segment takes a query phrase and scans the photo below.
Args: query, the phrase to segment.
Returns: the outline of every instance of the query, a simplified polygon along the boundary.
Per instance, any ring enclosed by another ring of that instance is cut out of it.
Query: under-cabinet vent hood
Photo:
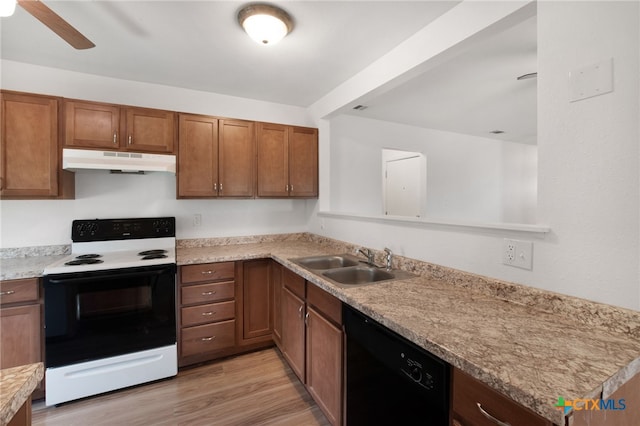
[[[64,148],[62,157],[63,169],[68,170],[79,170],[83,169],[104,170],[110,170],[126,172],[138,172],[155,171],[175,173],[176,169],[176,156],[164,154],[148,154],[129,152],[103,151],[92,150],[70,149]]]

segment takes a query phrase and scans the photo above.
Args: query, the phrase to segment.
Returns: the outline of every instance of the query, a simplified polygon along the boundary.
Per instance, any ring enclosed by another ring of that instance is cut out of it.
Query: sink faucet
[[[371,266],[378,266],[374,264],[375,260],[375,255],[373,251],[367,248],[360,248],[356,249],[356,255],[360,253],[364,255],[367,259],[367,264]]]
[[[391,250],[388,248],[384,248],[384,250],[386,254],[386,270],[389,271],[392,269],[392,258],[393,254]]]

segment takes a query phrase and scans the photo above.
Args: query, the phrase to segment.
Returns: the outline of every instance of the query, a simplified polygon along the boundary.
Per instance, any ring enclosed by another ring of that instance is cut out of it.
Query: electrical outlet
[[[202,217],[201,214],[194,214],[193,217],[193,225],[194,227],[198,227],[201,226],[202,221]]]
[[[503,244],[503,264],[528,270],[532,270],[532,261],[533,243],[529,241],[525,241],[509,239],[504,239]]]

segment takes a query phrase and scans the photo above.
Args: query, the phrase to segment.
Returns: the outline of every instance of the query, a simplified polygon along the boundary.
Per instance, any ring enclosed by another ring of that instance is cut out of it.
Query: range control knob
[[[417,382],[420,382],[422,379],[422,369],[416,366],[412,366],[410,370],[410,375],[413,380]]]

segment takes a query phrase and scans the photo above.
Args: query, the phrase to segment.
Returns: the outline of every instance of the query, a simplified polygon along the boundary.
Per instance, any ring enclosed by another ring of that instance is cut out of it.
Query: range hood
[[[128,173],[155,171],[175,173],[176,169],[176,156],[164,154],[152,154],[128,152],[105,151],[74,149],[68,149],[63,149],[62,160],[63,169],[72,171],[85,169],[118,171]]]

